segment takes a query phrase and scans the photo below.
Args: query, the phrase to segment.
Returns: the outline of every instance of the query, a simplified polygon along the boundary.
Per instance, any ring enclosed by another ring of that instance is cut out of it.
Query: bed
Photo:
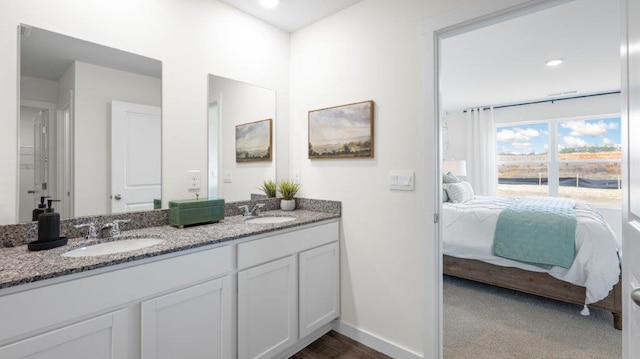
[[[557,266],[543,267],[493,255],[493,244],[496,225],[501,212],[519,199],[484,196],[472,196],[457,203],[443,202],[443,274],[468,279],[567,302],[610,311],[613,315],[613,324],[616,329],[622,329],[621,312],[620,260],[618,255],[621,244],[598,212],[588,205],[576,203],[574,208],[575,214],[575,258],[568,268]]]

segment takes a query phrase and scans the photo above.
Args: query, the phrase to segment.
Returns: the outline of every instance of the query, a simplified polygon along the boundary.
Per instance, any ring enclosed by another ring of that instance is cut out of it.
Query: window
[[[536,195],[546,195],[564,197],[594,204],[621,205],[620,175],[621,171],[621,151],[620,116],[608,116],[600,118],[585,118],[565,120],[554,120],[514,125],[501,125],[496,127],[497,162],[498,168],[498,196],[517,197]]]

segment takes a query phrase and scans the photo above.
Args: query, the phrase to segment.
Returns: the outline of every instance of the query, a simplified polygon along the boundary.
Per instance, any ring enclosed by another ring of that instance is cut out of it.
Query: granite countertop
[[[292,216],[297,219],[288,222],[272,224],[263,224],[247,223],[243,216],[230,216],[214,224],[194,226],[180,229],[168,225],[131,230],[122,232],[120,239],[140,237],[151,237],[165,239],[160,244],[132,251],[92,257],[62,257],[61,253],[84,246],[107,241],[110,239],[87,240],[83,238],[70,239],[67,245],[49,250],[29,252],[26,245],[9,248],[0,248],[0,289],[38,281],[134,261],[180,251],[289,228],[340,217],[339,214],[306,210],[297,210],[290,212],[276,211],[261,212],[260,216]]]

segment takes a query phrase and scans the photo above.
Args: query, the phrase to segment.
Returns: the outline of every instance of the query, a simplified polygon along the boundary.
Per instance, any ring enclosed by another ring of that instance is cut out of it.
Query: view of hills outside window
[[[620,185],[621,165],[621,144],[620,117],[609,117],[572,120],[556,120],[518,125],[498,126],[496,130],[498,177],[498,195],[508,197],[545,196],[556,192],[559,196],[593,204],[620,205],[622,193]],[[549,148],[556,148],[555,155],[549,153]],[[549,182],[549,175],[556,179]]]

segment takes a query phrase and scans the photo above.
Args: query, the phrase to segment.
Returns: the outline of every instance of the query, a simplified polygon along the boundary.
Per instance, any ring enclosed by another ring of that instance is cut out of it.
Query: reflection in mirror
[[[30,222],[42,195],[60,200],[54,207],[62,218],[152,209],[161,194],[161,62],[156,60],[26,25],[20,25],[20,78],[19,145],[18,222]]]
[[[224,198],[226,202],[248,200],[252,193],[261,193],[258,187],[266,180],[276,180],[276,165],[275,158],[276,148],[275,127],[277,123],[276,116],[276,91],[262,87],[214,75],[209,75],[208,82],[208,168],[209,197]],[[236,126],[272,118],[273,129],[272,148],[273,160],[257,162],[236,162]]]

